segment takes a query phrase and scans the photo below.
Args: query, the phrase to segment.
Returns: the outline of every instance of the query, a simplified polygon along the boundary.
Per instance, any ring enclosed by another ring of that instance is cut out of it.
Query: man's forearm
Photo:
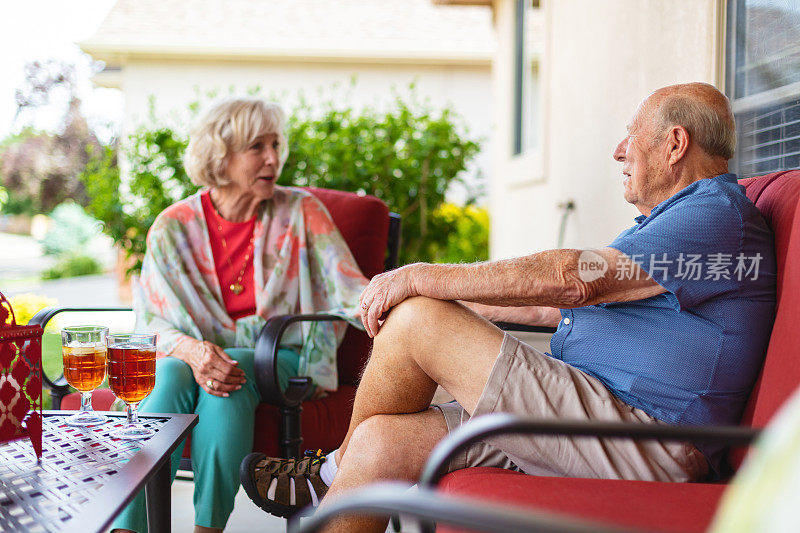
[[[608,302],[621,302],[639,300],[662,293],[665,289],[621,252],[612,248],[594,250],[559,249],[546,251],[519,258],[483,263],[451,265],[418,264],[408,266],[417,270],[412,277],[416,294],[444,300],[462,300],[497,306],[540,306],[558,308],[571,308]],[[588,269],[581,272],[582,265]]]
[[[497,306],[519,306],[574,307],[583,298],[581,282],[570,272],[577,271],[568,264],[578,260],[573,250],[552,250],[519,258],[483,263],[450,265],[428,264],[412,265],[416,270],[413,277],[415,292],[420,295],[445,300],[462,300]]]

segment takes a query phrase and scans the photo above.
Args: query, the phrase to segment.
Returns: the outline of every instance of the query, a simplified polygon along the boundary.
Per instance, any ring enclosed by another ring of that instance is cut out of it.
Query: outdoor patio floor
[[[284,519],[278,518],[265,513],[251,502],[241,487],[235,499],[234,510],[225,529],[225,533],[286,533],[286,523]],[[194,482],[176,479],[172,486],[172,533],[191,533],[194,520],[193,499]],[[419,533],[419,527],[412,520],[402,520],[402,533]],[[394,533],[390,526],[386,531]]]
[[[269,515],[253,504],[247,496],[244,490],[240,488],[237,494],[234,509],[225,529],[225,533],[250,533],[254,532],[269,533],[285,533],[286,529],[285,520]],[[194,483],[191,481],[175,480],[172,486],[172,533],[186,533],[192,531],[194,520],[193,497]]]

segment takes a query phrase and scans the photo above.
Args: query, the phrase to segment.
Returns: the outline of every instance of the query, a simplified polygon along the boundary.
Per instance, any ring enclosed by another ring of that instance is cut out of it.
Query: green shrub
[[[49,280],[102,273],[102,267],[96,259],[88,256],[77,254],[63,255],[52,267],[42,272],[42,279]]]
[[[60,204],[51,212],[50,217],[52,224],[41,241],[45,254],[54,255],[71,254],[85,247],[101,233],[101,224],[88,215],[81,206],[70,201]]]

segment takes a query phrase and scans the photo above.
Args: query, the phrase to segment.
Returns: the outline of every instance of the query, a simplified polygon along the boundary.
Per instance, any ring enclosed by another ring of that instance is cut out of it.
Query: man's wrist
[[[407,265],[408,271],[408,287],[410,296],[431,296],[429,288],[429,279],[431,275],[431,267],[435,266],[429,263],[420,262]]]

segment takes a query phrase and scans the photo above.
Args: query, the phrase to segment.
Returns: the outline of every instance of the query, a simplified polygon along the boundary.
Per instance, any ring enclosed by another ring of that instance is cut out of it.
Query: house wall
[[[335,97],[337,102],[359,108],[367,105],[380,106],[392,101],[395,87],[400,94],[407,94],[409,83],[415,83],[417,98],[439,108],[450,105],[462,117],[471,138],[483,139],[483,150],[474,162],[471,175],[479,171],[485,176],[489,174],[491,146],[491,112],[488,104],[491,87],[490,66],[487,62],[470,65],[357,63],[309,61],[194,61],[183,59],[128,58],[122,64],[122,69],[115,79],[124,94],[125,112],[125,128],[129,130],[147,119],[150,98],[155,96],[155,107],[161,121],[178,122],[180,127],[187,127],[186,104],[211,89],[226,95],[230,86],[241,94],[248,88],[260,85],[265,96],[273,95],[288,110],[295,105],[301,92],[310,104]],[[452,191],[453,200],[458,201],[464,197],[461,190]],[[350,81],[355,76],[358,82],[350,89]],[[339,89],[333,90],[334,84],[339,84]]]
[[[721,87],[724,1],[720,0],[542,0],[544,41],[541,63],[541,145],[539,151],[511,158],[514,0],[496,0],[494,5],[498,44],[493,83],[496,124],[490,193],[491,231],[491,252],[493,259],[518,255],[556,247],[561,217],[560,203],[573,199],[576,207],[567,221],[564,247],[600,247],[608,244],[623,229],[630,226],[638,212],[623,200],[621,165],[610,157],[638,103],[652,91],[668,84],[701,80]]]

